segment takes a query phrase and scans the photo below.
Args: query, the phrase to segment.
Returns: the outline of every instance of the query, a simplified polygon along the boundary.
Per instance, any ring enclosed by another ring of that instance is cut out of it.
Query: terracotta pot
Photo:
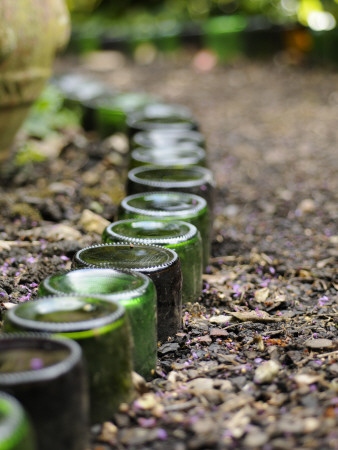
[[[68,41],[70,33],[70,22],[69,13],[64,0],[0,0],[0,161],[8,158],[9,148],[18,129],[25,118],[31,105],[39,95],[46,81],[50,75],[52,64],[56,51],[62,48]]]

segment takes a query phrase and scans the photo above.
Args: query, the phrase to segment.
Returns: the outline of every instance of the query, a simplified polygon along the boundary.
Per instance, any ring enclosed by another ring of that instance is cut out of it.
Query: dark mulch
[[[185,307],[181,332],[159,345],[158,369],[152,382],[140,386],[137,400],[132,405],[122,405],[120,412],[104,424],[92,427],[93,449],[126,448],[173,449],[177,450],[206,448],[337,449],[338,356],[336,263],[338,236],[336,225],[337,211],[338,73],[330,69],[288,66],[281,55],[268,62],[243,61],[206,72],[197,72],[188,56],[185,61],[164,61],[142,66],[120,61],[109,53],[111,71],[97,64],[96,76],[121,89],[152,92],[170,101],[189,106],[199,120],[208,142],[209,164],[214,173],[217,186],[215,219],[211,261],[204,279],[203,293],[196,303]],[[36,296],[37,285],[47,275],[70,266],[71,255],[82,246],[100,242],[100,222],[90,231],[82,213],[88,209],[110,222],[114,219],[118,203],[124,194],[123,187],[127,169],[125,150],[120,136],[100,143],[95,137],[77,132],[65,134],[63,143],[49,142],[49,160],[13,169],[1,184],[0,205],[1,209],[0,240],[2,277],[0,283],[1,313],[13,303],[28,301]],[[90,70],[79,63],[77,69]],[[61,68],[70,63],[62,61]]]

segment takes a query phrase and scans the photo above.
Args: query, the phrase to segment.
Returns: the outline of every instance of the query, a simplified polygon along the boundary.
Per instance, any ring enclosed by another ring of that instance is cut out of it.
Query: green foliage
[[[51,85],[47,85],[38,100],[34,104],[27,119],[23,125],[23,129],[28,136],[34,137],[42,139],[47,137],[52,134],[66,128],[79,125],[81,119],[79,114],[63,106],[63,97],[60,91],[55,87]]]
[[[250,15],[261,15],[265,16],[271,20],[280,23],[293,20],[297,21],[297,10],[301,3],[311,2],[311,0],[163,0],[159,1],[151,0],[143,0],[141,4],[138,0],[126,0],[123,2],[113,2],[110,0],[102,0],[97,12],[103,12],[106,17],[110,17],[111,20],[131,18],[138,15],[141,11],[155,17],[166,15],[177,20],[202,20],[211,16],[238,13],[246,13]],[[337,19],[338,15],[338,0],[318,0],[322,5],[324,11],[330,11]]]
[[[18,150],[15,156],[15,165],[19,166],[23,166],[32,163],[44,162],[47,158],[36,146],[33,140],[26,140],[23,144]]]
[[[97,7],[101,0],[66,0],[66,2],[67,6],[70,11],[91,12],[93,10]]]

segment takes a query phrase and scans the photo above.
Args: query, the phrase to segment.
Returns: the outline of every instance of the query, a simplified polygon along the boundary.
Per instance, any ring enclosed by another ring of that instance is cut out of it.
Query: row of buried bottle
[[[131,164],[128,176],[127,195],[120,205],[118,219],[107,227],[103,234],[103,244],[84,248],[74,256],[72,270],[51,275],[40,283],[37,300],[17,305],[9,310],[4,321],[4,333],[0,340],[0,388],[17,397],[27,409],[37,432],[38,449],[63,450],[84,450],[87,444],[88,421],[95,423],[110,419],[122,402],[131,402],[133,395],[132,369],[148,379],[156,370],[157,340],[164,341],[180,329],[182,317],[182,302],[195,301],[201,293],[203,267],[207,265],[210,249],[211,213],[213,183],[211,173],[205,166],[205,150],[189,142],[189,136],[204,142],[202,135],[196,131],[197,123],[186,108],[180,106],[152,104],[126,116],[131,149],[139,142],[155,139],[157,143],[144,148],[149,157],[148,163],[173,159],[171,166]],[[0,438],[0,449],[35,449],[32,439],[25,438],[23,446],[2,444]],[[196,148],[203,157],[190,164]],[[115,124],[112,120],[110,131],[116,132]],[[34,334],[30,332],[43,332],[49,335]],[[1,402],[0,398],[0,432],[1,428]],[[136,134],[139,127],[146,129]],[[151,155],[158,152],[153,162]],[[180,159],[180,149],[185,154]]]

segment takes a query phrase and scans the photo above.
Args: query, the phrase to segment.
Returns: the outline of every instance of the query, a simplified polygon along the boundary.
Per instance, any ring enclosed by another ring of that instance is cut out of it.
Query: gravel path
[[[338,236],[336,221],[337,211],[338,73],[329,69],[287,66],[279,56],[270,62],[240,61],[234,65],[215,68],[206,72],[197,71],[189,57],[184,61],[162,61],[149,65],[119,64],[115,56],[107,53],[113,71],[94,71],[95,76],[123,90],[145,90],[169,101],[189,106],[200,122],[207,139],[209,162],[217,184],[214,236],[211,262],[204,276],[204,289],[198,302],[185,308],[182,331],[168,342],[159,344],[159,365],[154,380],[146,385],[140,383],[138,398],[132,405],[124,405],[111,422],[93,427],[93,450],[115,448],[150,449],[250,448],[275,449],[337,449],[338,318],[336,265]],[[100,241],[100,234],[90,230],[83,220],[83,209],[90,209],[108,221],[113,220],[117,204],[122,197],[126,170],[126,159],[119,138],[101,143],[89,136],[66,134],[63,142],[52,145],[48,161],[13,170],[12,176],[1,187],[0,261],[3,275],[0,282],[1,308],[2,312],[13,303],[34,298],[37,284],[51,272],[69,267],[71,257],[78,248]],[[58,69],[74,64],[63,60]],[[80,69],[89,71],[92,60]],[[96,69],[102,69],[102,59],[97,60]]]

